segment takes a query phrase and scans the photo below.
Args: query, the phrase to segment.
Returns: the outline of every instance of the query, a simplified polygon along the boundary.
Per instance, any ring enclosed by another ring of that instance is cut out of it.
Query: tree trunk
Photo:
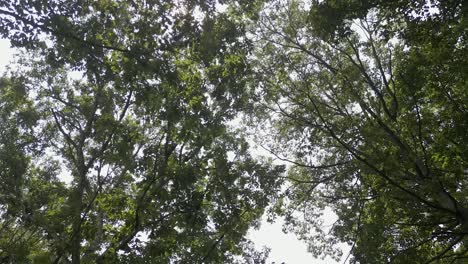
[[[81,254],[80,255],[81,247],[81,217],[82,197],[83,191],[82,184],[79,184],[78,188],[74,196],[75,200],[73,203],[75,207],[74,209],[72,231],[71,249],[72,259],[72,264],[80,264],[80,260]]]
[[[72,194],[73,214],[72,235],[71,246],[72,264],[80,264],[81,260],[81,228],[82,222],[81,215],[83,204],[83,197],[85,185],[87,170],[84,161],[84,156],[82,150],[80,149],[77,154],[78,154],[77,160],[78,162],[77,166],[78,176],[78,182],[76,191],[73,196]]]

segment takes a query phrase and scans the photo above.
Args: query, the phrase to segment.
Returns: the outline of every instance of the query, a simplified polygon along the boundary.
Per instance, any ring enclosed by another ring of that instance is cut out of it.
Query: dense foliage
[[[425,1],[322,1],[311,6],[301,1],[273,1],[264,11],[255,30],[259,45],[256,70],[259,83],[259,106],[270,120],[268,138],[264,143],[272,153],[293,163],[288,175],[290,187],[278,202],[278,211],[286,216],[287,227],[309,242],[309,249],[318,256],[340,256],[339,242],[347,242],[352,248],[350,261],[358,263],[464,263],[468,257],[467,150],[467,37],[466,2],[447,1],[433,2],[432,7]],[[320,216],[325,208],[330,208],[338,215],[338,221],[327,230],[322,225]]]
[[[256,225],[268,207],[271,215],[285,217],[285,228],[307,241],[314,256],[341,258],[341,243],[349,243],[351,250],[344,260],[356,263],[464,263],[468,257],[467,132],[468,7],[466,1],[300,0],[242,1],[181,0],[17,1],[0,0],[0,34],[23,52],[12,69],[0,78],[0,263],[265,263],[268,251],[258,252],[245,236],[249,228]],[[289,164],[286,176],[282,167],[252,154],[243,126],[247,124],[256,131],[256,140],[275,157]],[[330,227],[323,226],[323,210],[332,210],[339,219]]]
[[[214,2],[135,1],[18,1],[1,1],[2,36],[9,38],[14,46],[27,48],[17,68],[1,79],[1,207],[0,258],[2,263],[176,263],[208,263],[233,262],[243,255],[250,261],[262,257],[244,237],[248,229],[263,213],[264,208],[280,186],[277,175],[283,170],[254,160],[248,152],[248,145],[241,132],[228,124],[246,105],[249,94],[244,85],[249,69],[245,62],[249,44],[240,38],[243,34],[243,24],[234,19],[237,11],[233,6],[226,12],[215,12]]]

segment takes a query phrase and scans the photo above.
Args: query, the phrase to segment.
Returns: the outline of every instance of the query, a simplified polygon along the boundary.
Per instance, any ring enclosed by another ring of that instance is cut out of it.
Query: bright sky
[[[5,68],[8,63],[12,60],[13,50],[10,49],[10,44],[8,40],[0,39],[0,73],[1,73],[5,72]]]
[[[294,234],[284,234],[282,231],[282,222],[278,219],[276,223],[270,224],[263,220],[260,230],[250,230],[248,236],[249,238],[253,240],[258,248],[259,249],[265,246],[271,248],[270,257],[270,261],[278,264],[282,263],[291,264],[334,264],[338,263],[330,259],[322,260],[313,258],[311,254],[307,252],[307,247],[305,243],[298,240]],[[5,72],[6,67],[13,58],[14,50],[10,48],[9,40],[0,39],[0,73]],[[334,215],[325,213],[326,220],[332,221],[335,217]],[[346,255],[347,250],[343,250]]]
[[[266,221],[262,221],[262,227],[258,230],[250,230],[248,237],[253,241],[259,249],[263,246],[269,247],[271,249],[270,256],[270,261],[274,262],[277,264],[283,263],[290,264],[333,264],[340,263],[328,258],[324,260],[314,258],[311,254],[307,252],[307,247],[305,243],[298,240],[294,234],[286,234],[282,232],[282,221],[278,219],[274,224],[270,224]],[[347,250],[343,250],[345,254],[347,254]]]

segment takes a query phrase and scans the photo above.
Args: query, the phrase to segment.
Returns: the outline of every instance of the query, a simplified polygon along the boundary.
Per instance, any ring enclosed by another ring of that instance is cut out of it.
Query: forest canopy
[[[315,257],[329,257],[349,263],[465,263],[468,258],[468,139],[468,41],[467,1],[336,0],[258,0],[184,0],[14,1],[0,0],[0,35],[20,52],[13,66],[0,77],[0,263],[267,263],[268,250],[259,251],[246,236],[248,229],[258,227],[263,214],[271,220],[284,219],[284,229],[297,235]],[[330,228],[323,225],[323,210],[332,210],[338,219]],[[252,149],[254,144],[269,152],[265,158]],[[349,254],[339,246],[344,242],[350,246]]]

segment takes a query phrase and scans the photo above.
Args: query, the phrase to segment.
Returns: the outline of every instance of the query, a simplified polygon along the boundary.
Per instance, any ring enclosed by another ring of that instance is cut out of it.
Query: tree
[[[62,187],[51,172],[55,170],[53,162],[39,169],[33,167],[29,153],[37,153],[40,144],[37,140],[38,134],[33,130],[40,116],[29,99],[23,85],[24,79],[20,78],[0,78],[0,98],[1,103],[0,118],[0,165],[2,169],[0,176],[1,181],[0,212],[1,223],[0,228],[0,254],[1,261],[5,263],[12,262],[20,263],[25,262],[29,251],[36,248],[38,228],[37,223],[43,220],[43,215],[32,218],[33,210],[40,207],[50,201],[48,196],[41,195],[42,190],[50,193],[52,198]],[[42,180],[47,180],[46,184],[38,183]]]
[[[287,228],[309,242],[309,249],[317,256],[340,256],[338,242],[346,242],[351,245],[351,263],[462,263],[467,257],[468,211],[466,181],[467,162],[466,133],[467,125],[466,68],[467,64],[466,21],[466,4],[461,1],[435,1],[431,10],[427,1],[315,1],[311,5],[301,1],[273,1],[263,9],[259,22],[253,32],[258,43],[256,63],[258,90],[257,100],[261,118],[269,117],[270,121],[263,143],[277,158],[290,161],[292,165],[288,172],[289,187],[274,209],[285,216]],[[339,220],[328,230],[324,230],[320,216],[326,207],[332,208]]]
[[[15,46],[27,48],[17,70],[2,79],[0,96],[2,107],[2,150],[14,155],[2,154],[1,160],[3,168],[1,188],[7,190],[1,200],[0,227],[6,230],[0,238],[0,259],[10,263],[163,263],[182,262],[215,263],[236,261],[236,255],[261,259],[264,255],[254,251],[244,235],[260,216],[282,183],[278,177],[283,168],[255,160],[248,152],[248,145],[241,132],[227,125],[247,106],[249,93],[244,87],[249,68],[245,61],[249,51],[249,43],[243,38],[243,22],[236,18],[250,5],[234,5],[225,13],[215,12],[215,3],[208,1],[94,1],[87,3],[80,1],[14,1],[0,3],[1,35],[10,39]]]

